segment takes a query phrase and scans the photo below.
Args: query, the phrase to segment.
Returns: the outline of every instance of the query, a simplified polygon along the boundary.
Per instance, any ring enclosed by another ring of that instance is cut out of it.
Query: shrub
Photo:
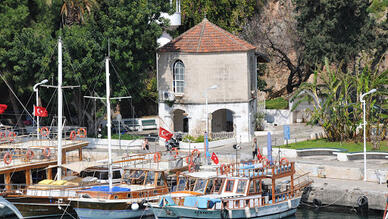
[[[281,97],[277,97],[279,98],[275,98],[270,100],[266,100],[266,109],[288,109],[289,107],[289,102],[285,99]]]

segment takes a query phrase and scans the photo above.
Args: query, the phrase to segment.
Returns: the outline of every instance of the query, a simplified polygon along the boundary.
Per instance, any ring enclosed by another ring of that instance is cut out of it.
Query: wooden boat
[[[178,175],[177,184],[172,190],[172,192],[167,195],[161,197],[158,203],[149,204],[156,218],[178,218],[172,211],[167,210],[164,206],[170,203],[178,203],[183,204],[185,197],[192,196],[198,196],[210,194],[217,193],[220,188],[222,184],[222,179],[217,177],[217,173],[209,171],[203,171],[199,172],[185,172]]]
[[[114,185],[111,189],[107,186],[92,187],[88,189],[78,190],[77,193],[78,198],[72,198],[70,199],[72,207],[75,209],[79,218],[139,218],[139,217],[152,215],[151,210],[147,209],[145,203],[158,200],[160,196],[169,192],[166,177],[164,171],[138,168],[131,168],[127,169],[124,169],[123,183]]]
[[[283,218],[295,214],[296,210],[300,202],[303,188],[312,182],[302,178],[306,176],[296,178],[300,182],[296,184],[294,183],[296,179],[294,178],[295,170],[294,162],[285,162],[266,166],[262,163],[254,163],[250,164],[242,163],[228,165],[217,168],[218,177],[222,180],[222,186],[218,193],[199,196],[191,196],[185,197],[183,202],[171,202],[172,198],[167,196],[165,200],[170,199],[170,201],[160,203],[165,210],[173,213],[175,217],[182,218]]]

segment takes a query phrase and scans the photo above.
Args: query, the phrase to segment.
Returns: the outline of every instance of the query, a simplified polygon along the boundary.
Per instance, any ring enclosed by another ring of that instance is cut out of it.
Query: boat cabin
[[[92,187],[76,191],[80,198],[91,198],[114,199],[120,199],[147,198],[162,195],[168,193],[167,181],[165,175],[163,171],[159,171],[144,169],[123,169],[123,175],[122,180],[120,184],[114,184],[110,191],[109,186],[104,186]]]

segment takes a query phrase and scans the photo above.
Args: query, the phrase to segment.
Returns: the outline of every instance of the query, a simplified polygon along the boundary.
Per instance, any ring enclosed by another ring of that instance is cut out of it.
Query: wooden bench
[[[335,152],[344,152],[348,151],[346,149],[338,148],[305,148],[303,149],[296,149],[297,155],[298,157],[309,156],[317,156],[321,155],[336,156]]]

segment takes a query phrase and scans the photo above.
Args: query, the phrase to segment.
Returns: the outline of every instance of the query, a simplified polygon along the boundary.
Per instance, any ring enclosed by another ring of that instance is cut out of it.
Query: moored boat
[[[295,184],[294,179],[295,169],[294,162],[284,162],[266,166],[268,164],[256,163],[248,164],[240,163],[223,166],[217,169],[218,177],[222,179],[222,185],[218,193],[199,196],[189,196],[184,198],[184,201],[177,202],[173,201],[171,197],[165,198],[166,202],[161,203],[167,212],[171,212],[175,217],[182,218],[283,218],[295,214],[296,210],[300,202],[303,188],[311,183],[308,179],[298,178],[299,183]]]

